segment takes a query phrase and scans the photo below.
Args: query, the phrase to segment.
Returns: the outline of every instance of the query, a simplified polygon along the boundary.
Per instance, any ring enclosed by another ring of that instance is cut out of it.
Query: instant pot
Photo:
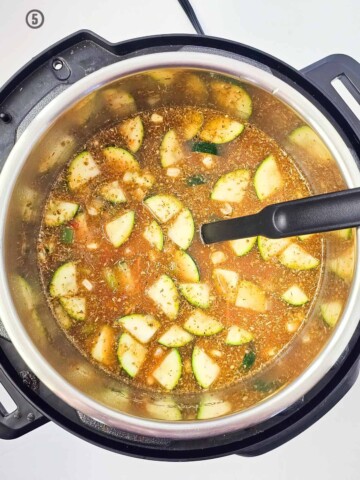
[[[34,298],[15,299],[8,278],[16,264],[16,237],[9,235],[9,224],[17,231],[15,195],[27,197],[25,181],[45,172],[39,165],[40,154],[48,148],[49,142],[37,142],[50,131],[58,133],[54,126],[61,114],[80,124],[84,135],[90,134],[88,108],[96,103],[93,93],[126,75],[154,68],[179,67],[212,70],[240,77],[268,90],[297,111],[321,134],[342,168],[348,186],[360,186],[360,123],[358,119],[332,86],[332,80],[339,77],[359,102],[360,98],[360,64],[345,55],[332,55],[299,72],[267,54],[234,42],[200,35],[169,35],[140,38],[112,45],[88,31],[81,31],[54,45],[26,65],[0,91],[0,159],[4,169],[1,176],[1,212],[0,310],[4,326],[0,325],[0,381],[18,406],[15,412],[7,413],[0,403],[0,437],[6,439],[17,438],[51,420],[84,440],[119,453],[156,460],[191,460],[211,458],[234,453],[246,456],[260,455],[277,447],[297,435],[319,419],[343,397],[356,380],[359,369],[360,348],[359,301],[359,272],[356,268],[348,303],[339,326],[320,355],[297,380],[258,405],[245,411],[203,421],[173,422],[139,418],[129,409],[127,413],[120,413],[88,395],[85,386],[94,378],[92,368],[80,357],[76,366],[77,380],[72,383],[71,372],[63,375],[44,356],[43,351],[56,344],[54,355],[64,359],[73,346],[56,347],[62,333],[50,328],[46,335],[42,336],[41,312],[35,319],[27,302],[35,302]],[[35,230],[31,223],[26,236],[31,244],[31,235]],[[124,401],[128,400],[126,392],[118,392]],[[34,255],[30,248],[26,255]]]

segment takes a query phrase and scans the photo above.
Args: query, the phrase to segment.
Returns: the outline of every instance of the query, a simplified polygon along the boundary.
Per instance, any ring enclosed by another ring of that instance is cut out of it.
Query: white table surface
[[[173,480],[202,477],[207,480],[290,480],[316,479],[338,480],[354,480],[360,478],[360,380],[349,393],[332,411],[301,435],[282,447],[261,457],[249,459],[233,456],[215,460],[180,464],[152,462],[121,456],[90,445],[50,423],[19,439],[11,441],[0,441],[0,480],[63,480],[84,479],[149,480],[167,478]],[[246,1],[226,0],[192,0],[206,34],[233,39],[268,52],[297,68],[301,68],[331,53],[345,53],[360,61],[360,3],[356,0],[331,1],[327,0],[304,0],[297,2],[286,0],[250,0]],[[167,33],[193,33],[193,29],[175,0],[62,0],[57,2],[48,0],[0,0],[0,85],[33,56],[52,43],[77,30],[87,28],[113,42],[144,35]],[[45,13],[45,23],[39,30],[32,30],[25,23],[26,12],[35,8]]]

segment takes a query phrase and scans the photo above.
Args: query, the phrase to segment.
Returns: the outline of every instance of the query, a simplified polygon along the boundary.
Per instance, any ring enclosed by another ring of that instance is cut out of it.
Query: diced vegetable
[[[169,130],[164,137],[161,144],[160,149],[160,158],[162,167],[166,168],[176,164],[180,162],[183,158],[183,152],[175,130]]]
[[[262,313],[266,312],[267,308],[267,300],[265,292],[257,285],[251,282],[243,280],[239,284],[235,305],[238,307],[249,309],[257,312]]]
[[[181,347],[191,342],[193,338],[191,334],[190,334],[178,325],[173,325],[159,338],[158,342],[163,345],[167,347]]]
[[[258,247],[261,257],[266,261],[273,257],[278,255],[289,245],[291,241],[289,238],[277,239],[269,239],[265,237],[259,236],[258,239]]]
[[[114,271],[112,268],[106,267],[104,270],[104,277],[110,289],[114,291],[118,289],[119,285],[119,283],[117,279]]]
[[[274,155],[269,155],[260,165],[257,170],[254,177],[254,184],[255,190],[257,195],[260,200],[264,200],[271,196],[279,190],[283,185],[283,181],[282,176],[279,170]]]
[[[339,256],[330,260],[329,261],[329,269],[334,273],[340,278],[349,283],[352,279],[354,266],[354,251],[352,247],[351,247]]]
[[[195,227],[192,215],[189,209],[184,209],[177,217],[168,230],[167,234],[170,239],[177,245],[182,249],[185,250],[191,245],[194,235],[195,231]]]
[[[298,128],[291,132],[289,136],[289,140],[295,145],[299,147],[305,151],[309,156],[314,157],[321,161],[327,161],[332,158],[331,154],[328,149],[318,135],[309,127],[309,126],[305,125]]]
[[[142,343],[148,343],[161,325],[152,315],[140,314],[133,314],[120,318],[118,321],[130,334]]]
[[[114,356],[114,331],[110,326],[106,325],[102,327],[91,352],[92,357],[97,361],[106,365],[108,365],[112,363]]]
[[[216,268],[213,272],[213,277],[215,285],[221,295],[230,302],[234,303],[236,299],[237,291],[237,287],[239,279],[239,276],[237,272],[225,269]]]
[[[130,377],[135,377],[138,373],[142,365],[145,360],[147,353],[147,348],[140,343],[135,340],[132,336],[127,333],[123,333],[120,338],[117,353],[118,359],[123,369],[127,372]]]
[[[210,259],[211,261],[214,265],[222,263],[225,261],[226,261],[227,257],[224,252],[220,251],[216,251],[212,253],[211,252]]]
[[[74,230],[72,227],[68,226],[64,226],[61,231],[60,234],[60,238],[62,243],[66,244],[70,244],[73,243],[74,239]]]
[[[76,156],[72,161],[69,166],[68,171],[68,183],[70,190],[76,190],[80,188],[86,184],[92,179],[100,174],[100,170],[92,156],[89,152],[85,151]]]
[[[177,316],[179,308],[179,298],[178,293],[176,287],[174,283],[170,277],[166,275],[162,275],[147,291],[147,294],[162,311],[169,319],[174,320]]]
[[[244,88],[228,82],[220,81],[215,81],[210,84],[212,98],[218,106],[226,110],[231,114],[238,116],[243,120],[247,120],[251,116],[252,110],[252,102],[251,98]]]
[[[192,73],[186,73],[181,76],[180,82],[184,90],[184,97],[189,98],[190,96],[190,101],[194,101],[194,103],[198,105],[200,103],[205,102],[208,96],[208,92],[205,83],[199,76]],[[200,113],[199,111],[195,113]]]
[[[174,255],[175,269],[174,273],[181,281],[186,282],[190,282],[192,283],[199,282],[200,276],[198,268],[195,262],[191,256],[187,253],[183,251],[176,251]]]
[[[47,204],[44,217],[45,225],[55,227],[63,224],[71,220],[76,214],[80,205],[72,202],[63,201],[59,200],[52,200]]]
[[[108,237],[110,241],[114,247],[119,247],[128,240],[131,234],[134,227],[135,219],[135,214],[133,211],[129,211],[114,220],[113,220],[105,225],[105,230]]]
[[[193,350],[192,357],[192,367],[194,375],[198,383],[201,387],[206,389],[210,387],[217,378],[220,372],[220,368],[218,365],[204,350],[197,346],[195,346]]]
[[[255,352],[251,350],[251,351],[245,353],[242,363],[242,367],[247,370],[251,368],[254,364],[256,359],[256,354]]]
[[[132,183],[148,189],[152,187],[155,182],[155,178],[149,173],[139,174],[139,173],[135,171],[133,172],[125,172],[125,173],[123,177],[123,181],[126,183]]]
[[[197,135],[203,124],[203,120],[204,120],[202,112],[198,111],[191,110],[185,114],[185,116],[182,122],[182,127],[181,132],[185,140],[189,141],[190,140]]]
[[[164,242],[163,233],[161,228],[158,223],[154,220],[145,228],[143,236],[149,242],[151,246],[155,247],[157,250],[162,251]]]
[[[201,400],[197,414],[197,420],[205,420],[219,417],[225,415],[231,411],[231,406],[230,402],[221,399],[213,396],[209,396],[208,398],[204,398]]]
[[[85,320],[86,316],[86,299],[83,297],[77,297],[60,297],[59,300],[61,305],[71,318],[73,318],[76,320]]]
[[[244,329],[243,329],[236,325],[234,325],[229,328],[225,342],[225,343],[229,345],[236,346],[242,345],[251,342],[254,338],[252,333]]]
[[[257,239],[257,237],[249,237],[251,238],[247,238],[235,240],[229,242],[232,249],[237,256],[243,256],[250,252],[256,243]]]
[[[161,223],[165,223],[175,216],[182,208],[182,203],[175,197],[171,195],[163,195],[159,194],[148,198],[144,202],[151,212]]]
[[[244,129],[244,125],[227,117],[216,117],[212,119],[207,121],[203,127],[200,133],[200,137],[203,141],[212,143],[219,144],[227,143],[233,140],[241,134]]]
[[[320,308],[321,309],[321,313],[324,320],[328,326],[333,327],[335,326],[339,318],[342,311],[343,307],[342,303],[339,301],[330,301],[332,302],[323,303]]]
[[[205,309],[210,306],[210,289],[208,285],[204,283],[183,283],[179,285],[179,289],[181,293],[189,303],[197,307]]]
[[[12,283],[17,295],[21,297],[22,304],[29,310],[31,310],[35,308],[37,301],[37,297],[35,296],[33,288],[30,285],[27,280],[19,275],[14,275],[12,278]]]
[[[57,269],[53,275],[50,285],[49,289],[51,297],[66,297],[76,295],[78,290],[78,286],[76,276],[76,262],[68,262],[63,264]]]
[[[240,203],[244,196],[245,191],[248,186],[250,179],[250,172],[247,170],[240,169],[228,173],[220,177],[214,186],[211,195],[212,200]]]
[[[203,185],[201,184],[206,184],[207,182],[206,178],[202,175],[201,174],[197,174],[187,178],[186,180],[186,184],[191,187],[196,186]]]
[[[279,255],[279,261],[286,267],[295,270],[307,270],[315,268],[319,265],[320,261],[311,255],[299,246],[295,244],[291,244]]]
[[[218,148],[216,144],[208,142],[194,142],[192,146],[192,151],[194,152],[205,153],[213,155],[218,155]]]
[[[106,184],[101,188],[100,193],[103,198],[108,201],[115,204],[121,203],[125,203],[127,200],[125,194],[118,181],[116,181]]]
[[[122,148],[110,146],[103,149],[103,154],[107,162],[114,168],[118,171],[124,172],[125,171],[134,171],[139,170],[140,167],[138,162],[132,154],[126,150]]]
[[[169,86],[174,80],[177,73],[176,71],[164,69],[157,69],[159,70],[155,70],[148,72],[148,75],[155,80],[160,84],[165,86]]]
[[[121,123],[118,128],[119,132],[124,138],[126,142],[127,146],[132,153],[136,153],[140,148],[142,144],[144,135],[144,130],[143,123],[140,116],[136,116],[136,117],[126,120]]]
[[[178,421],[182,419],[182,414],[180,409],[178,405],[174,401],[166,399],[162,399],[155,402],[151,402],[147,403],[146,408],[147,412],[150,414],[151,418],[170,421]]]
[[[196,310],[191,314],[185,322],[183,326],[185,330],[194,335],[199,336],[209,336],[214,335],[222,331],[224,327],[223,327],[222,323],[217,320],[213,317],[206,314],[200,310]]]
[[[165,389],[170,391],[175,388],[181,376],[182,370],[182,362],[181,357],[177,349],[173,348],[166,356],[158,367],[153,371],[153,376]]]
[[[281,297],[284,301],[291,305],[295,306],[299,306],[303,305],[309,301],[309,299],[305,292],[298,286],[297,285],[293,285],[287,289],[283,294]]]

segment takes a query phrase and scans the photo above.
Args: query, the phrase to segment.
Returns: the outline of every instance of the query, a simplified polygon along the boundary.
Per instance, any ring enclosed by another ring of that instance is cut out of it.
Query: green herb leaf
[[[253,351],[248,351],[250,352],[245,353],[242,363],[242,367],[246,369],[250,369],[253,365],[256,359],[256,353]]]
[[[217,145],[213,143],[207,142],[194,142],[192,146],[192,150],[193,152],[206,153],[214,155],[218,155]]]
[[[195,175],[187,178],[186,182],[188,186],[192,186],[190,187],[201,185],[207,183],[207,182],[206,178],[202,175],[198,174],[200,175]]]

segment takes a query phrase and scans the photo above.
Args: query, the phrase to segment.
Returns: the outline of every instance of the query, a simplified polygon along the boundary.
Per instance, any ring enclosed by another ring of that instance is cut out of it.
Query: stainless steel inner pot
[[[341,174],[344,186],[353,187],[360,186],[360,174],[355,162],[355,153],[351,152],[335,129],[322,113],[300,93],[263,66],[235,56],[226,56],[214,51],[206,52],[193,48],[186,51],[147,54],[124,60],[99,70],[71,86],[42,110],[20,136],[7,161],[0,178],[0,199],[2,207],[0,214],[1,240],[0,275],[0,315],[12,342],[30,368],[49,389],[74,408],[99,421],[122,430],[148,436],[183,439],[208,437],[252,426],[273,416],[300,400],[326,373],[338,360],[346,348],[356,328],[360,309],[358,256],[358,245],[355,241],[355,267],[348,300],[341,319],[328,342],[314,360],[304,364],[302,373],[293,381],[252,407],[237,412],[236,396],[241,394],[239,385],[211,394],[206,393],[186,398],[177,398],[175,394],[152,395],[116,381],[89,363],[69,342],[52,316],[41,289],[36,262],[36,238],[39,226],[42,204],[55,177],[64,164],[99,127],[129,113],[121,102],[121,113],[118,108],[116,92],[124,83],[131,86],[133,75],[155,69],[189,68],[236,77],[247,83],[261,88],[285,104],[318,133],[332,154],[334,162],[324,166],[309,162],[300,165],[310,179],[312,171],[321,168],[323,172],[322,181],[312,185],[314,193],[324,192],[327,188],[326,177],[335,166]],[[214,419],[175,421],[177,407],[194,411],[201,401],[214,406]],[[307,333],[305,328],[299,334],[291,351],[285,351],[273,368],[286,368],[286,355],[300,353],[303,337]],[[331,277],[325,270],[322,289],[331,288]],[[318,305],[313,306],[314,316]],[[163,421],[163,417],[175,419]]]

